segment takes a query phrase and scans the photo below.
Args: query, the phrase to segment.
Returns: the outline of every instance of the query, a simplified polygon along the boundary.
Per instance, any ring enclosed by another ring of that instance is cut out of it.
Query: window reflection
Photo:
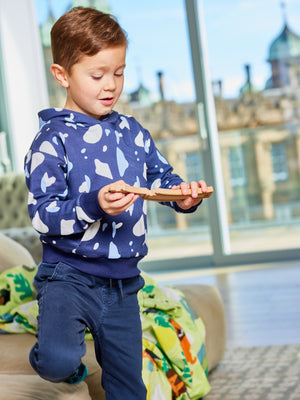
[[[238,146],[236,147],[231,147],[229,150],[229,155],[230,173],[231,179],[230,177],[231,186],[234,187],[245,186],[247,181],[246,177],[246,173],[244,159],[244,152],[242,147]]]
[[[245,81],[235,93],[228,94],[228,83],[231,78],[224,70],[222,78],[213,79],[213,85],[225,188],[232,249],[232,253],[251,252],[292,248],[299,248],[300,238],[299,224],[300,220],[300,128],[299,100],[300,96],[300,36],[288,22],[288,12],[286,2],[282,2],[283,25],[277,27],[279,33],[269,41],[266,51],[266,63],[269,67],[270,76],[258,86],[255,71],[257,59],[253,55],[253,64],[245,64]],[[237,37],[228,42],[211,28],[216,27],[211,17],[214,9],[212,3],[203,2],[206,9],[206,24],[208,31],[208,45],[212,60],[218,59],[217,52],[224,52],[230,55],[238,54],[241,43]],[[243,39],[243,51],[250,54],[255,38],[255,33],[248,25],[240,26],[239,34]],[[263,8],[261,3],[253,1],[249,6],[247,21],[254,21],[256,11],[263,19]],[[209,45],[215,36],[219,36],[219,46],[210,47]],[[221,29],[234,29],[230,26],[226,26],[226,17]],[[270,29],[269,25],[264,27],[266,35]],[[216,68],[212,61],[212,71]],[[241,15],[242,6],[239,2]],[[274,8],[274,3],[268,6]]]
[[[273,177],[273,178],[275,182],[284,181],[288,179],[288,171],[286,153],[286,148],[284,144],[282,143],[273,143],[271,149],[272,155]]]

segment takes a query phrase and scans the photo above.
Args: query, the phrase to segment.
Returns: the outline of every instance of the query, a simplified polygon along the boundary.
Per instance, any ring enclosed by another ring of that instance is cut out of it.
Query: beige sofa
[[[1,356],[0,371],[0,400],[73,400],[104,400],[105,396],[100,384],[101,376],[101,370],[95,359],[93,342],[87,341],[87,352],[83,361],[87,364],[89,373],[85,381],[77,385],[69,385],[65,383],[53,384],[38,377],[30,365],[28,358],[29,351],[35,341],[34,335],[28,334],[0,334],[0,352]],[[221,359],[225,348],[225,321],[223,304],[219,293],[216,287],[204,285],[182,285],[178,287],[183,291],[195,310],[202,319],[206,328],[206,347],[210,371]],[[35,261],[26,248],[0,232],[0,273],[4,270],[21,264],[34,265]]]

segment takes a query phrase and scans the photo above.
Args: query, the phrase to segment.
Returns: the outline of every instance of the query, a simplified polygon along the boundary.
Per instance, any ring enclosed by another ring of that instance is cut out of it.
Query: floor
[[[230,232],[230,239],[231,253],[234,254],[269,251],[285,249],[298,249],[300,241],[300,222],[286,225],[275,225],[275,226],[264,224],[257,226],[238,228],[231,227]],[[198,227],[188,228],[184,233],[179,230],[170,232],[165,235],[151,235],[149,232],[149,237],[147,241],[149,248],[149,253],[144,260],[158,260],[175,257],[187,257],[209,255],[213,255],[213,246],[209,231],[202,227]]]
[[[292,344],[300,344],[300,260],[275,263],[269,263],[235,267],[181,271],[151,274],[156,280],[164,284],[189,283],[215,284],[219,289],[222,298],[224,302],[227,324],[227,347],[239,347]]]

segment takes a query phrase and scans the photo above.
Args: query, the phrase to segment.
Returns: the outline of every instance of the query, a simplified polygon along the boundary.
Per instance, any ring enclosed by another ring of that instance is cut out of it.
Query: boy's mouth
[[[100,99],[101,103],[106,106],[109,106],[113,104],[114,98],[112,97],[106,97],[108,98],[104,98]]]

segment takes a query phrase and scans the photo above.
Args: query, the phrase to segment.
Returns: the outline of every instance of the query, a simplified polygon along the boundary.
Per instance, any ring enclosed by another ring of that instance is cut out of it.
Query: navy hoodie
[[[84,114],[64,109],[48,109],[39,112],[40,128],[25,158],[25,166],[26,182],[29,190],[28,207],[33,226],[39,232],[43,248],[43,262],[51,263],[64,262],[84,272],[98,276],[119,279],[132,277],[139,274],[138,261],[147,254],[146,233],[147,226],[146,215],[146,204],[141,197],[126,211],[116,216],[110,216],[103,211],[98,202],[98,192],[101,187],[122,179],[129,185],[153,189],[158,187],[169,188],[182,182],[181,178],[172,172],[172,168],[156,147],[149,133],[132,117],[121,115],[114,111],[98,120]],[[174,203],[165,203],[177,211],[184,212]],[[187,211],[194,211],[196,206]]]

